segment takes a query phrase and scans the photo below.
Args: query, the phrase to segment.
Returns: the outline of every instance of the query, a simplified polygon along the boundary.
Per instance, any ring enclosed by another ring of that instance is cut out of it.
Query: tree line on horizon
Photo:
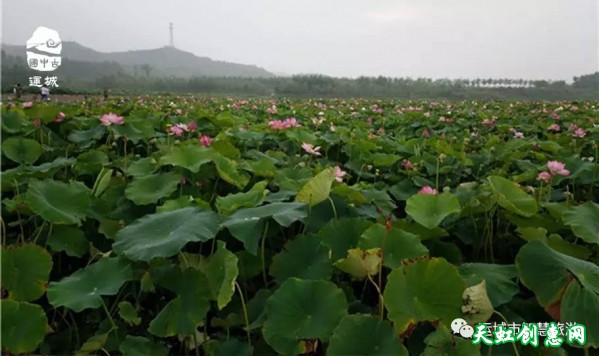
[[[385,98],[389,97],[414,99],[418,98],[536,100],[599,100],[599,72],[573,78],[572,84],[561,81],[497,78],[451,79],[368,77],[350,78],[337,78],[321,75],[296,75],[288,77],[260,78],[220,77],[162,77],[152,75],[152,67],[148,65],[140,65],[125,69],[117,62],[89,62],[68,60],[64,59],[62,66],[51,73],[59,78],[59,88],[53,88],[53,93],[93,94],[108,89],[115,94],[156,93],[190,93],[224,95],[317,97],[348,97]],[[2,92],[10,92],[15,84],[19,83],[29,92],[36,93],[38,88],[28,86],[28,77],[40,74],[27,67],[21,58],[2,54]]]

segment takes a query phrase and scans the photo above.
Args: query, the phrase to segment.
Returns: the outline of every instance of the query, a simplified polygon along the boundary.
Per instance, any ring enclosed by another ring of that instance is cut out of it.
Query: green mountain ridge
[[[122,52],[100,52],[82,45],[76,42],[63,42],[63,49],[61,55],[66,61],[63,66],[70,61],[95,63],[102,62],[113,62],[117,63],[129,72],[137,71],[141,74],[164,77],[188,77],[197,76],[220,77],[248,77],[265,78],[274,77],[274,74],[258,66],[242,64],[213,60],[207,57],[201,57],[186,51],[171,47],[166,47],[144,50],[133,50]],[[3,55],[26,58],[26,50],[25,46],[1,44]]]

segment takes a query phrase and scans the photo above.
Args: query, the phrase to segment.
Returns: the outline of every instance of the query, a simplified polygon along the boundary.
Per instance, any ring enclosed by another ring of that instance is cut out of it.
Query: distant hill
[[[190,77],[197,76],[220,77],[248,77],[265,78],[274,77],[275,75],[260,67],[253,65],[240,64],[213,60],[207,57],[199,57],[192,53],[170,47],[165,47],[147,50],[134,50],[123,52],[99,52],[75,42],[63,42],[62,60],[82,62],[116,62],[129,72],[140,72],[140,74],[165,77]],[[2,44],[2,51],[9,56],[26,57],[26,52],[25,46]]]

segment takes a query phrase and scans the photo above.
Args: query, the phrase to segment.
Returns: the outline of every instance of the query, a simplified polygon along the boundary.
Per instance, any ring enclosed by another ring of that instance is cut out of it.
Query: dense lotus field
[[[7,353],[129,355],[289,355],[296,354],[337,355],[590,355],[599,353],[599,147],[599,102],[529,103],[342,100],[250,100],[155,96],[67,103],[2,103],[2,350]],[[536,323],[563,328],[574,323],[587,326],[584,345],[565,339],[547,346],[543,335],[536,346],[502,340],[494,333],[502,323]],[[459,317],[473,327],[486,321],[493,345],[464,338],[450,326]]]

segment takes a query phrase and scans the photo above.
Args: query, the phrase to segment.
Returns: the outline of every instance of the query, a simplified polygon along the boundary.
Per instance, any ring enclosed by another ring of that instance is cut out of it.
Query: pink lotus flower
[[[372,125],[373,121],[374,120],[370,117],[367,118],[367,123],[370,125]]]
[[[31,108],[33,106],[33,102],[29,101],[28,102],[24,102],[22,105],[22,106],[24,109]]]
[[[572,137],[579,138],[584,138],[586,136],[586,132],[585,130],[581,128],[577,128],[572,136]]]
[[[334,170],[335,180],[340,183],[344,182],[343,181],[343,177],[347,174],[347,172],[342,170],[339,166],[336,166]]]
[[[282,121],[278,120],[272,120],[268,122],[269,127],[274,130],[283,130],[286,128],[284,123]]]
[[[59,123],[63,121],[66,117],[66,114],[63,112],[59,112],[55,120],[54,121],[55,123]]]
[[[419,189],[418,194],[427,195],[437,195],[438,193],[439,192],[435,189],[427,185],[428,186],[424,186],[420,191]]]
[[[422,134],[422,136],[427,137],[431,136],[430,135],[430,133],[428,129],[425,129]]]
[[[34,127],[39,128],[41,125],[41,120],[38,118],[36,118],[36,120],[35,118],[33,122],[34,126]]]
[[[196,121],[191,121],[188,125],[187,123],[188,130],[191,132],[193,132],[197,130],[197,125]]]
[[[516,131],[515,133],[514,131],[514,136],[512,137],[517,138],[524,138],[524,134],[521,132]]]
[[[566,176],[570,175],[570,171],[566,169],[565,170],[565,165],[563,162],[555,161],[547,161],[547,166],[549,170],[552,175],[559,175]]]
[[[320,148],[320,146],[315,147],[311,144],[307,143],[304,143],[300,146],[308,153],[317,156],[321,156],[321,153],[319,152]]]
[[[300,126],[295,118],[291,117],[293,118],[288,118],[284,120],[284,122],[285,128],[298,127]]]
[[[205,147],[206,147],[210,146],[213,140],[213,139],[206,135],[202,135],[199,139],[200,144]]]
[[[169,130],[169,135],[173,135],[179,137],[180,137],[184,134],[183,133],[187,131],[187,126],[184,124],[178,124],[171,126]]]
[[[407,160],[403,160],[402,163],[402,167],[406,170],[412,170],[414,167],[411,161]]]
[[[559,132],[561,129],[559,125],[557,124],[553,124],[548,127],[548,131],[555,132]]]
[[[540,172],[537,177],[537,180],[540,180],[546,182],[544,183],[548,183],[551,181],[552,177],[552,175],[548,172]]]
[[[107,113],[109,114],[105,114],[100,117],[101,124],[105,126],[109,126],[113,124],[116,125],[120,125],[124,124],[124,119],[122,116],[118,116],[118,115],[111,112]]]

